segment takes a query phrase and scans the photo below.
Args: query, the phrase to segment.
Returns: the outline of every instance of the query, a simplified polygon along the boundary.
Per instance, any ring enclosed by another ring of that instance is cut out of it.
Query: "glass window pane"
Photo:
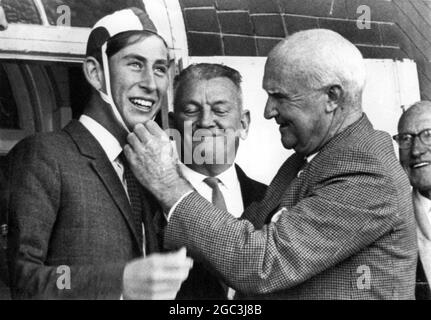
[[[34,0],[3,0],[2,3],[6,16],[8,22],[11,23],[37,24],[42,24],[42,22],[38,11],[33,1]]]

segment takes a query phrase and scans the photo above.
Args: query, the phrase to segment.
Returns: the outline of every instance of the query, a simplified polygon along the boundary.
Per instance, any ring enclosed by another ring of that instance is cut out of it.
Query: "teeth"
[[[427,162],[422,162],[424,163],[419,163],[412,166],[414,169],[422,167],[429,165],[429,163]]]
[[[154,102],[142,99],[130,99],[131,102],[139,106],[144,107],[150,107],[148,108],[152,107],[153,103]]]

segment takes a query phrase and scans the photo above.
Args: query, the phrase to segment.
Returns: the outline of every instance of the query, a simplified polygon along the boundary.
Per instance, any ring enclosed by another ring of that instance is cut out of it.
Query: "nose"
[[[198,122],[198,126],[202,128],[206,128],[215,126],[213,113],[210,108],[206,108],[204,107],[200,113],[200,114]]]
[[[276,108],[275,103],[271,101],[271,98],[268,98],[266,104],[264,111],[264,117],[269,120],[277,116],[278,114],[278,112]]]
[[[427,148],[420,140],[418,136],[415,136],[412,142],[411,149],[411,153],[412,157],[419,157],[424,154],[427,150]]]
[[[157,87],[156,82],[155,76],[153,70],[149,68],[144,68],[144,69],[141,74],[141,78],[139,83],[140,87],[145,89],[150,92],[155,91]]]

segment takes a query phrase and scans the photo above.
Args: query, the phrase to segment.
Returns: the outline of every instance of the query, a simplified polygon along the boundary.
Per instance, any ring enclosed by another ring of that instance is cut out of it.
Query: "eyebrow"
[[[191,99],[184,99],[182,102],[182,103],[184,107],[189,105],[193,105],[197,107],[202,107],[201,103],[198,102],[198,101]]]
[[[136,54],[129,54],[125,56],[121,59],[127,60],[130,59],[134,59],[138,60],[142,62],[147,62],[148,60],[148,59],[140,55]],[[159,59],[154,62],[157,64],[163,64],[167,66],[169,65],[169,63],[167,59]]]
[[[236,103],[233,101],[229,100],[225,99],[227,100],[218,100],[213,102],[213,105],[216,106],[221,104],[224,105],[233,105]]]

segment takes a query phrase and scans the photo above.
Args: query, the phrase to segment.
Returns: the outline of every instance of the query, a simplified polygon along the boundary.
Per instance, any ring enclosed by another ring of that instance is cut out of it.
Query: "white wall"
[[[238,152],[237,161],[249,176],[268,184],[272,179],[280,166],[292,152],[283,148],[280,141],[280,134],[274,120],[267,121],[263,116],[263,112],[267,96],[261,85],[266,58],[262,57],[190,57],[190,63],[206,62],[223,63],[236,69],[243,75],[244,106],[250,110],[252,119],[249,137],[246,141],[242,141]],[[399,61],[366,59],[368,76],[363,102],[364,109],[376,129],[387,131],[392,135],[396,134],[397,123],[401,113],[401,105],[409,105],[420,100],[419,85],[417,75],[416,64],[410,60]]]

